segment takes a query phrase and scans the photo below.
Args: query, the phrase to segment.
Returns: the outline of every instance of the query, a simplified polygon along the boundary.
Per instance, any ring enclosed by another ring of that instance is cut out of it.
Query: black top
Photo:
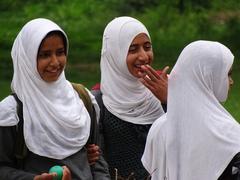
[[[148,173],[143,166],[141,160],[144,151],[146,140],[147,135],[150,128],[152,124],[144,125],[139,125],[124,121],[120,119],[108,111],[103,104],[102,99],[102,93],[98,90],[92,91],[92,93],[95,97],[101,110],[100,127],[100,134],[102,134],[102,148],[104,151],[104,156],[109,166],[109,168],[112,179],[114,179],[116,175],[116,168],[118,176],[127,179],[131,179],[135,178],[137,180],[142,180],[148,178]]]
[[[32,180],[35,175],[38,175],[44,172],[48,172],[51,167],[55,165],[61,165],[59,166],[66,165],[70,169],[73,180],[88,180],[97,179],[106,180],[110,179],[109,176],[107,166],[102,158],[102,156],[95,166],[91,167],[89,166],[87,156],[86,148],[83,148],[78,152],[62,160],[58,160],[44,157],[37,155],[29,151],[27,155],[24,162],[24,166],[21,170],[17,167],[16,158],[14,157],[14,153],[16,138],[16,129],[15,125],[10,127],[0,127],[0,180]]]
[[[219,180],[240,180],[240,153],[236,154],[232,160],[222,174],[218,179]]]

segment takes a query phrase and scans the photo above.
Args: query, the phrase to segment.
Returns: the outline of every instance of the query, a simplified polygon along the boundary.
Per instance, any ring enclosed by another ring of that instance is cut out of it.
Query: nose
[[[140,48],[139,55],[139,60],[146,61],[148,61],[149,58],[147,52],[143,49],[145,48]]]
[[[57,57],[54,53],[51,57],[51,60],[50,65],[54,67],[57,67],[59,64],[59,62]]]
[[[232,78],[230,78],[229,81],[230,86],[233,86],[234,82]]]

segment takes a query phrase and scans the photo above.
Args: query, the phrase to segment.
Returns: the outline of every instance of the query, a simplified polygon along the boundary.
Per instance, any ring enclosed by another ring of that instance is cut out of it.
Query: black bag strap
[[[94,109],[91,98],[88,92],[84,86],[82,84],[72,83],[73,88],[77,91],[79,96],[82,100],[89,114],[91,119],[91,123],[90,134],[87,144],[97,144],[98,141],[97,138],[98,133],[97,128],[97,121],[95,109]]]
[[[98,127],[99,134],[98,143],[100,145],[103,155],[106,151],[105,149],[104,134],[103,136],[104,132],[104,128],[105,129],[103,121],[104,123],[105,112],[105,108],[102,98],[102,93],[100,89],[95,89],[97,90],[91,90],[91,93],[94,95],[97,102],[100,108],[100,117],[98,125],[99,129]]]
[[[17,166],[22,169],[24,165],[24,159],[26,158],[28,151],[28,149],[25,143],[23,131],[24,122],[23,117],[23,105],[21,101],[19,99],[15,93],[12,93],[12,94],[15,99],[17,103],[17,113],[19,120],[18,124],[16,126],[16,137],[15,150],[14,154],[17,161]]]

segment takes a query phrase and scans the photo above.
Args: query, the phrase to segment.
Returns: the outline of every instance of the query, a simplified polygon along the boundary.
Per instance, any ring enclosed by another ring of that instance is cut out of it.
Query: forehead
[[[66,49],[66,40],[64,35],[60,32],[56,31],[57,32],[50,32],[42,41],[40,45],[39,50],[40,51],[47,49],[50,47],[60,48],[64,47],[65,51]]]
[[[63,38],[64,39],[62,35],[57,33],[51,33],[53,34],[48,34],[42,41],[42,43],[47,42],[54,41],[55,40],[63,42]]]
[[[150,39],[147,34],[143,33],[141,33],[137,35],[133,40],[131,44],[135,44],[142,43],[150,42]]]

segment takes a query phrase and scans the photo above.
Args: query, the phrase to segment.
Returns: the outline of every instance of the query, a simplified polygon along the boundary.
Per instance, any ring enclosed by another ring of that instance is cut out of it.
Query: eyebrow
[[[128,47],[137,46],[138,46],[138,44],[132,44]]]

